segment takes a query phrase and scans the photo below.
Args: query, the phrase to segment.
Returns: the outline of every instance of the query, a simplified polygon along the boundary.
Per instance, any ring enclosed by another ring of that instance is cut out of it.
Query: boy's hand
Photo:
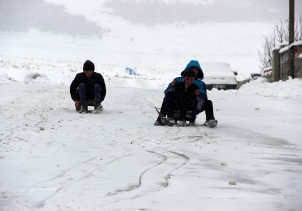
[[[199,89],[195,90],[194,93],[195,95],[199,95],[200,93]]]

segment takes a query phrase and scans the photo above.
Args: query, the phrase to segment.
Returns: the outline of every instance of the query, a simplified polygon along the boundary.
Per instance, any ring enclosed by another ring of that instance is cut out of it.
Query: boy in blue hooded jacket
[[[195,72],[195,77],[194,84],[198,85],[198,90],[196,90],[196,109],[192,111],[192,117],[190,121],[190,124],[195,124],[196,115],[197,115],[202,112],[205,111],[206,115],[206,120],[204,124],[203,125],[211,127],[215,127],[217,125],[218,121],[214,118],[213,105],[212,101],[208,99],[207,95],[206,86],[204,82],[202,80],[204,76],[203,72],[198,61],[194,60],[191,60],[184,69],[181,74],[182,77],[178,77],[173,80],[168,86],[164,93],[165,93],[165,95],[161,108],[159,115],[157,119],[154,124],[155,125],[165,125],[167,120],[163,117],[165,117],[167,113],[167,106],[173,97],[173,90],[176,84],[184,82],[184,75],[185,71],[190,70],[194,70]]]

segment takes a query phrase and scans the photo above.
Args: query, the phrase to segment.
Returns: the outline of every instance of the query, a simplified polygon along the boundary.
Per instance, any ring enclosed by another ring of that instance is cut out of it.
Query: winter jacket
[[[174,88],[174,98],[180,105],[185,106],[190,106],[188,107],[194,106],[192,107],[193,109],[196,105],[196,98],[195,91],[199,89],[197,85],[193,83],[189,86],[186,86],[184,82],[180,82],[179,84],[178,82]]]
[[[195,79],[194,81],[194,85],[195,84],[198,86],[200,94],[200,98],[204,100],[207,100],[207,95],[206,86],[204,82],[202,80],[204,76],[203,72],[200,66],[198,61],[194,60],[191,60],[187,65],[185,69],[181,72],[181,75],[183,76],[185,71],[190,68],[195,67],[199,68],[198,69],[198,74]],[[174,79],[177,83],[184,82],[184,77],[178,77]],[[166,95],[170,90],[171,92],[172,88],[171,83],[170,83],[167,88],[164,92]]]
[[[201,95],[199,95],[201,99],[207,100],[207,94],[206,87],[205,83],[201,80],[197,78],[195,78],[194,83],[196,86],[197,84],[200,94]],[[177,82],[177,83],[181,83],[184,82],[184,78],[182,77],[178,77],[173,80]],[[165,94],[165,95],[170,91],[172,91],[172,87],[171,83],[170,83],[164,92]]]
[[[80,83],[84,83],[85,84],[87,96],[91,95],[92,92],[93,94],[94,85],[96,84],[100,84],[101,88],[101,102],[105,99],[106,93],[106,87],[105,82],[103,76],[99,73],[94,72],[91,77],[87,77],[83,71],[82,73],[78,73],[72,82],[70,86],[70,93],[72,100],[74,100],[79,99],[79,95],[77,92],[78,87]]]
[[[182,83],[177,83],[174,87],[173,91],[169,92],[170,93],[166,95],[165,99],[168,97],[170,100],[167,101],[166,109],[166,113],[169,118],[174,118],[182,120],[186,118],[186,115],[187,111],[191,110],[195,110],[196,106],[196,98],[195,91],[199,89],[198,88],[196,84],[192,83],[190,86],[186,87],[185,82],[180,82]],[[179,116],[176,116],[176,115],[175,111],[179,111]]]

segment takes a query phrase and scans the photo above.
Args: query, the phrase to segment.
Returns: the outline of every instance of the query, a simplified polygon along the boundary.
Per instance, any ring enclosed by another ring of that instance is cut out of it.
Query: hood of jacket
[[[194,60],[191,60],[187,65],[184,70],[181,74],[183,77],[183,75],[184,71],[186,71],[188,69],[194,67],[198,68],[198,75],[195,77],[201,79],[201,81],[204,77],[203,71],[202,70],[198,61]]]

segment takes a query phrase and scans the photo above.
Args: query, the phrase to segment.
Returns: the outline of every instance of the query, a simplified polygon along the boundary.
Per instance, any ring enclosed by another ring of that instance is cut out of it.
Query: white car
[[[200,64],[204,74],[204,77],[203,81],[204,81],[206,85],[208,90],[210,90],[213,88],[217,88],[218,90],[222,89],[226,90],[227,89],[236,89],[237,87],[236,72],[232,71],[229,64],[227,63],[220,63],[216,62],[218,63],[202,63]]]

